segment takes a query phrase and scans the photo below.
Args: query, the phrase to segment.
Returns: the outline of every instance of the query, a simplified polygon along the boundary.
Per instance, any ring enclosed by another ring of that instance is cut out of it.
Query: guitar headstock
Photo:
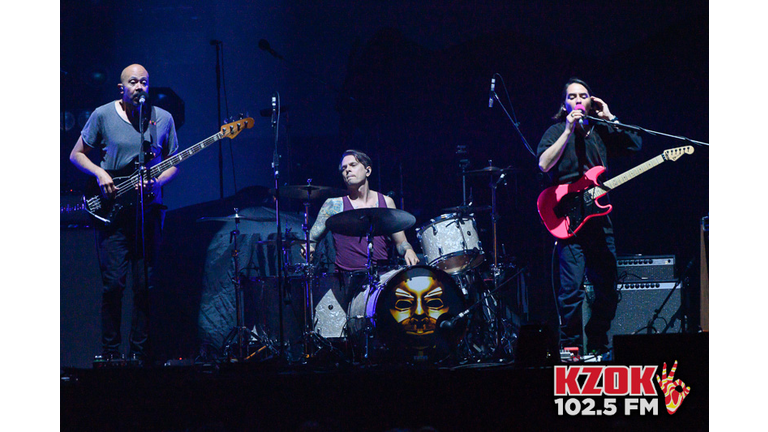
[[[222,126],[220,131],[222,139],[223,137],[233,138],[237,136],[242,130],[249,129],[254,126],[254,120],[249,117],[245,118],[242,118],[238,120],[232,121]]]
[[[675,161],[679,158],[685,154],[693,154],[694,150],[693,146],[683,146],[685,147],[680,147],[666,150],[663,152],[665,160]]]

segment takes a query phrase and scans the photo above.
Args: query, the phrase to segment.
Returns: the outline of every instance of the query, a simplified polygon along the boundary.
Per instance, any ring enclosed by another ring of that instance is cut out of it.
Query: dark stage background
[[[392,194],[399,206],[417,216],[417,227],[442,214],[441,209],[463,204],[459,159],[468,158],[472,170],[489,165],[518,168],[498,190],[500,251],[505,253],[504,261],[526,267],[531,321],[551,326],[557,322],[549,277],[553,240],[538,220],[535,202],[543,183],[534,159],[498,103],[488,109],[490,77],[497,73],[496,89],[505,107],[513,111],[522,134],[533,150],[558,107],[561,87],[571,75],[584,78],[624,123],[709,142],[708,2],[647,1],[631,5],[620,2],[482,2],[319,2],[231,0],[137,1],[127,8],[102,0],[61,2],[61,111],[70,113],[72,125],[62,123],[60,184],[62,192],[82,191],[88,179],[66,160],[89,111],[116,98],[120,71],[130,63],[143,63],[150,73],[150,85],[184,102],[173,105],[182,149],[216,133],[220,120],[243,112],[258,120],[255,127],[184,162],[176,179],[164,191],[169,213],[162,286],[155,293],[157,351],[168,358],[195,356],[198,346],[197,327],[205,251],[212,232],[193,223],[197,217],[229,215],[241,196],[250,204],[272,206],[262,192],[275,184],[270,166],[275,145],[268,114],[272,94],[278,91],[284,112],[279,122],[278,151],[281,156],[281,184],[312,184],[342,187],[337,165],[340,153],[347,148],[359,148],[374,158],[373,189]],[[619,254],[674,254],[681,268],[693,260],[691,278],[695,295],[698,268],[700,219],[709,213],[709,151],[697,146],[694,154],[657,168],[611,193]],[[70,326],[80,326],[77,334],[97,338],[96,319],[73,320],[73,313],[96,313],[97,305],[81,311],[73,299],[98,296],[94,277],[73,277],[72,258],[92,255],[92,242],[77,229],[62,229],[62,366],[85,366],[98,349],[97,339],[75,348]],[[685,142],[645,134],[640,154],[611,164],[608,178]],[[473,177],[466,183],[476,205],[491,205],[487,181]],[[486,252],[492,252],[490,215],[485,212],[476,216]],[[217,52],[211,40],[222,41],[220,78],[221,92],[217,91]],[[264,38],[282,60],[258,48]],[[282,210],[300,212],[300,202],[290,202]],[[407,231],[410,242],[420,249],[414,230]]]

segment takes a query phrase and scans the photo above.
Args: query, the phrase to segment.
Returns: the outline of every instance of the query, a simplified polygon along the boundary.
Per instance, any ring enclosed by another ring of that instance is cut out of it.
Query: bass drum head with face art
[[[372,323],[374,335],[377,343],[376,354],[378,358],[417,363],[432,363],[448,358],[464,334],[466,325],[462,319],[449,329],[441,329],[439,324],[449,318],[454,317],[466,309],[464,297],[453,278],[444,271],[428,266],[414,266],[393,272],[382,277],[380,287],[372,292],[366,289],[352,302],[350,317],[360,317],[365,309],[366,322]],[[350,325],[350,330],[357,334],[365,334],[364,326],[358,321],[358,325]],[[364,344],[364,337],[356,339]]]

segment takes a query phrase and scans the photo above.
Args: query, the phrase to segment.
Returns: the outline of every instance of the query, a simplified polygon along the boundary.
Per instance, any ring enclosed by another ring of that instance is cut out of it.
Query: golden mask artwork
[[[443,299],[444,290],[442,284],[432,277],[417,277],[404,280],[396,286],[394,291],[395,297],[393,306],[389,310],[392,316],[402,327],[406,334],[421,336],[432,334],[435,330],[438,317],[448,311],[449,307]]]

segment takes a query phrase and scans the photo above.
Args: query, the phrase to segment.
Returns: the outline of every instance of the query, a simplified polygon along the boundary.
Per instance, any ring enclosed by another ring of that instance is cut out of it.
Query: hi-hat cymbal
[[[240,222],[244,221],[257,222],[273,222],[275,218],[259,217],[261,218],[243,216],[235,215],[230,216],[218,217],[203,217],[198,219],[197,222],[208,222],[212,221],[219,222]]]
[[[292,185],[280,186],[279,193],[281,197],[296,199],[307,199],[311,200],[318,199],[325,199],[335,197],[339,197],[348,195],[348,191],[341,189],[307,184],[305,185]],[[270,194],[276,197],[276,193],[275,189],[270,189]]]
[[[332,216],[326,221],[326,226],[331,232],[344,235],[361,237],[370,233],[375,236],[387,235],[402,231],[411,227],[415,224],[416,219],[413,215],[403,210],[387,208],[363,208],[345,211]]]

